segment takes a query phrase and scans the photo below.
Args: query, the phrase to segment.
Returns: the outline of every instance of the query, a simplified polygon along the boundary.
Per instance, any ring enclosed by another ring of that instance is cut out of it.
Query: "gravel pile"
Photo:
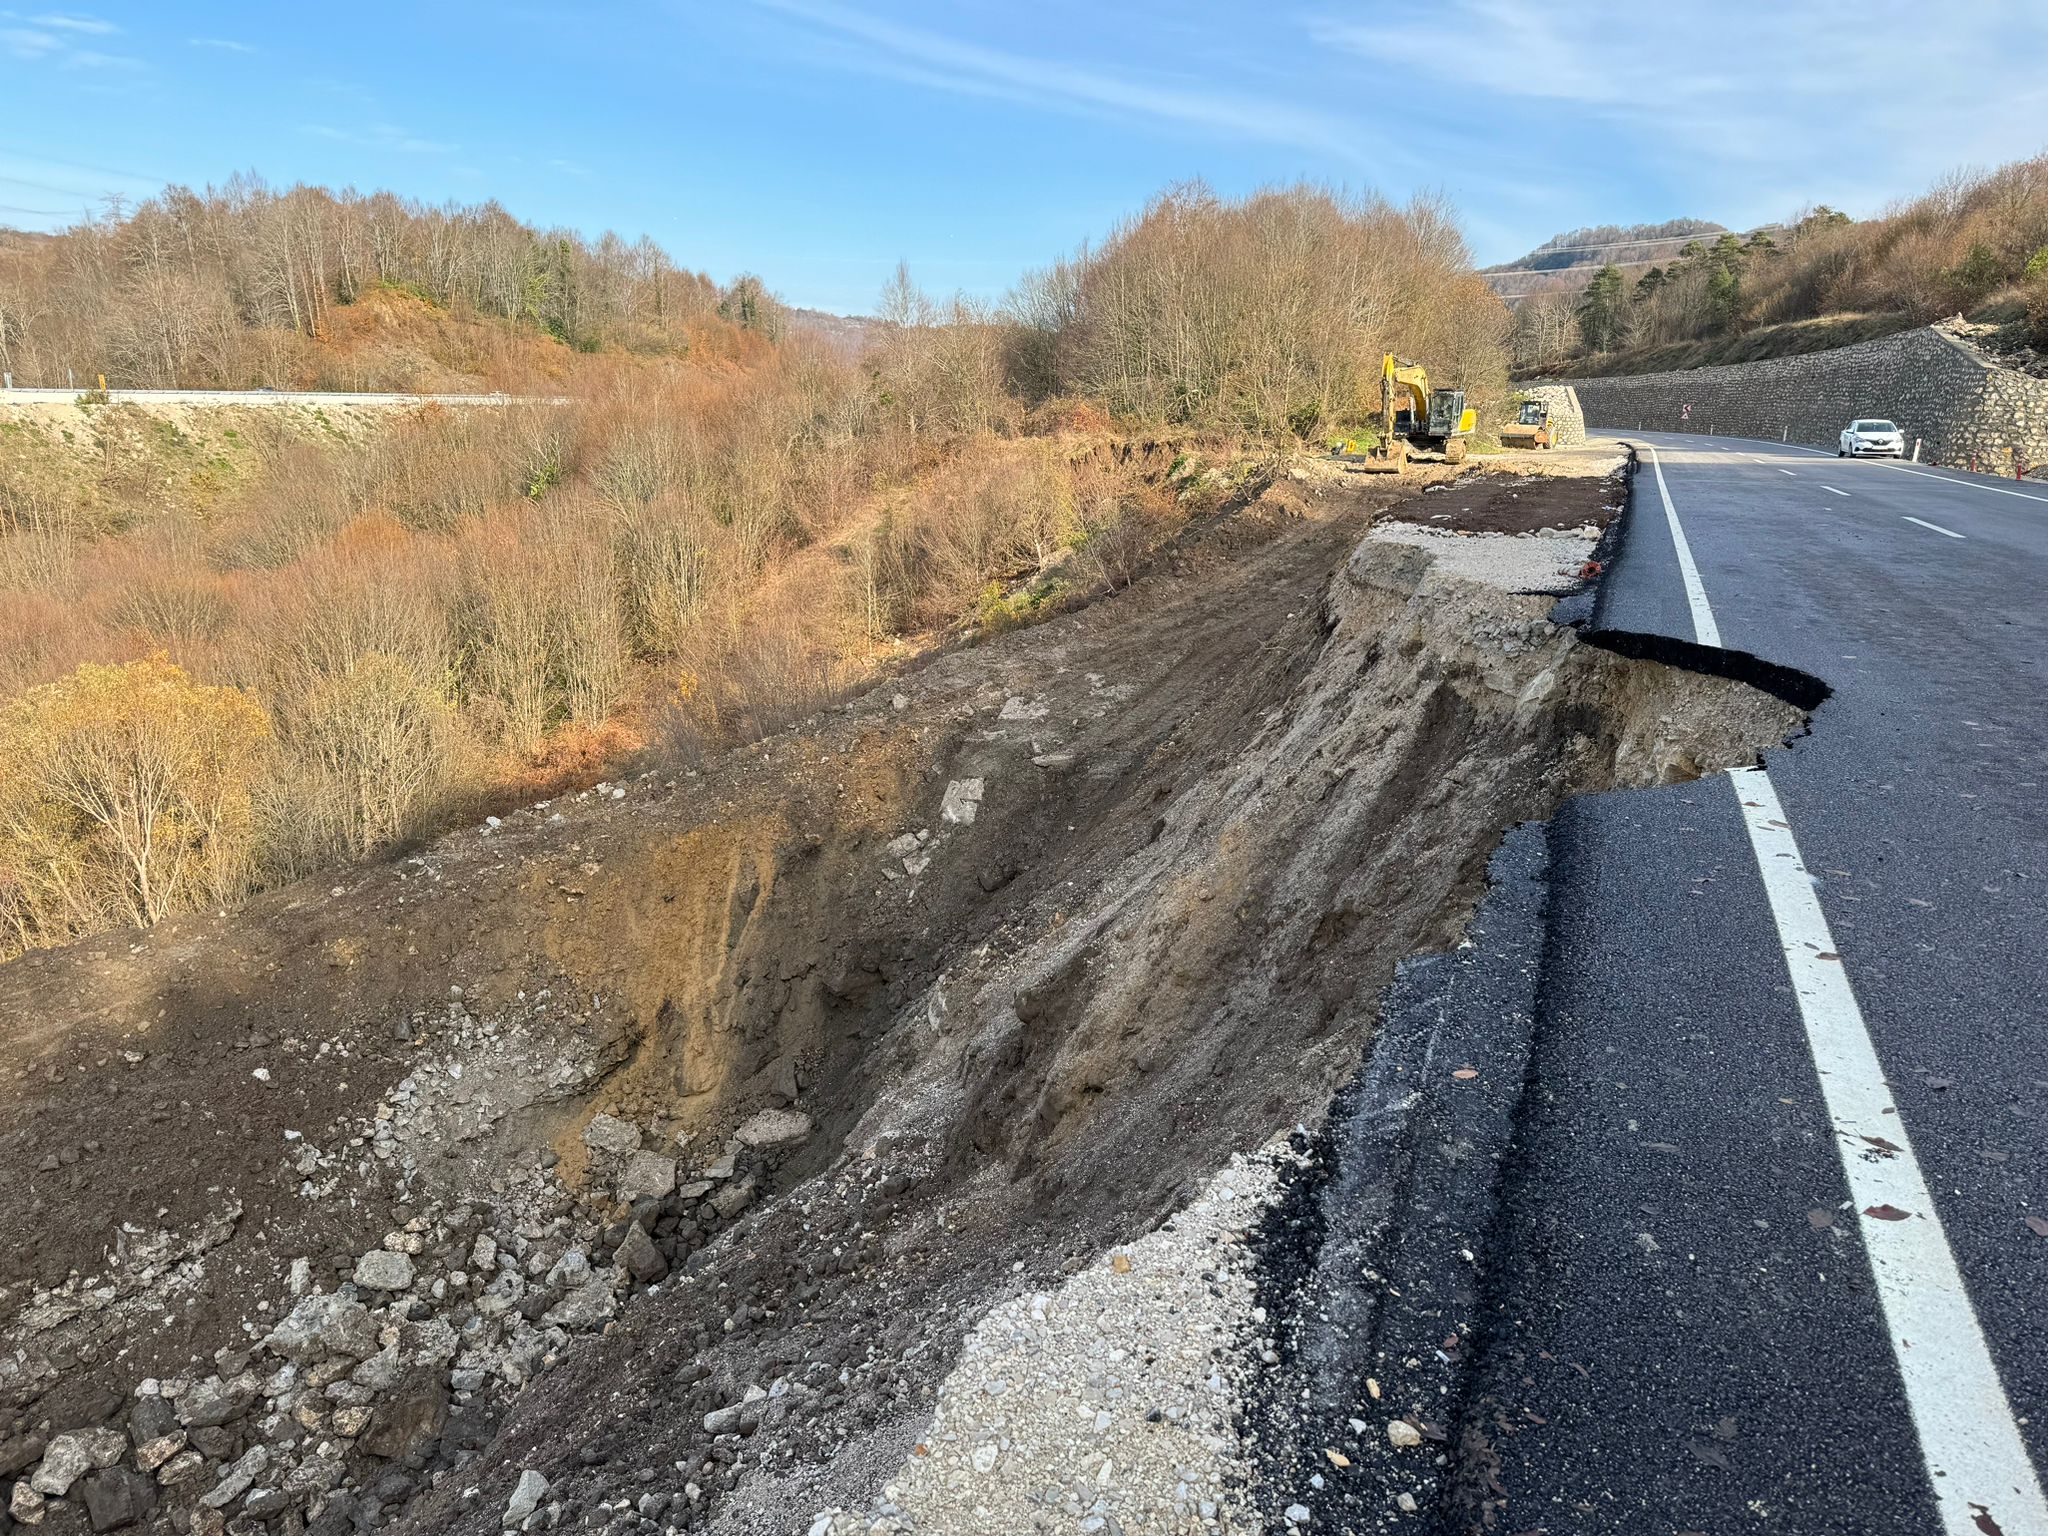
[[[440,1040],[364,1119],[291,1133],[280,1149],[306,1202],[379,1202],[392,1179],[391,1229],[367,1251],[301,1255],[291,1262],[286,1297],[259,1297],[238,1342],[174,1375],[141,1379],[103,1405],[108,1424],[0,1436],[0,1533],[12,1523],[66,1536],[84,1526],[103,1533],[148,1524],[209,1536],[278,1520],[315,1536],[351,1536],[388,1522],[419,1491],[451,1477],[456,1461],[482,1448],[501,1406],[557,1359],[575,1336],[607,1330],[631,1295],[653,1288],[746,1213],[782,1157],[813,1134],[808,1114],[772,1107],[748,1117],[722,1146],[694,1145],[674,1132],[599,1112],[581,1128],[578,1185],[563,1182],[552,1148],[524,1167],[501,1163],[492,1132],[507,1118],[585,1092],[607,1065],[565,1031],[545,1046],[539,1037],[551,998],[545,990],[503,1019],[470,1014],[457,995],[438,1021],[416,1012],[396,1028]],[[208,1254],[230,1237],[242,1213],[232,1207],[183,1246],[169,1234],[143,1234],[116,1272],[33,1294],[17,1357],[0,1357],[0,1379],[55,1380],[76,1329],[102,1308],[169,1307],[205,1282]],[[426,1198],[427,1176],[465,1165],[473,1198]]]
[[[1383,523],[1375,526],[1366,543],[1395,543],[1426,548],[1443,574],[1516,592],[1565,593],[1580,586],[1582,566],[1593,556],[1599,530],[1589,527],[1579,531],[1489,535],[1474,535],[1409,524]]]
[[[811,1536],[1016,1536],[1023,1532],[1240,1533],[1266,1529],[1246,1497],[1250,1461],[1235,1426],[1247,1377],[1268,1353],[1244,1242],[1273,1197],[1279,1160],[1295,1155],[1280,1141],[1254,1156],[1234,1158],[1193,1203],[1146,1237],[1105,1254],[1053,1291],[1020,1295],[995,1306],[966,1338],[960,1359],[941,1390],[932,1424],[872,1511],[825,1510],[812,1524]]]

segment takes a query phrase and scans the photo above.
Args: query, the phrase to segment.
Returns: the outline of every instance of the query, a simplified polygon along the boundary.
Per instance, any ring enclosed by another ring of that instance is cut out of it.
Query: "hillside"
[[[1750,233],[1691,237],[1656,261],[1628,260],[1617,230],[1580,231],[1548,243],[1554,251],[1571,242],[1588,246],[1579,265],[1546,269],[1543,249],[1488,275],[1489,282],[1522,285],[1516,303],[1515,363],[1519,372],[1649,371],[1775,355],[1867,337],[1960,314],[1987,328],[1981,344],[2025,369],[2048,347],[2048,156],[2037,156],[1984,172],[1956,172],[1928,192],[1861,221],[1823,205]]]
[[[1356,413],[1368,389],[1358,361],[1386,349],[1457,364],[1478,404],[1506,397],[1501,310],[1446,246],[1404,212],[1302,189],[1238,204],[1176,191],[1100,247],[1045,314],[1009,316],[903,289],[890,325],[841,323],[834,341],[743,278],[719,294],[643,252],[630,283],[606,283],[613,248],[542,241],[505,218],[298,190],[212,203],[173,192],[125,223],[61,236],[146,252],[154,220],[210,234],[216,299],[254,302],[225,341],[352,386],[546,383],[541,402],[349,412],[298,401],[259,411],[74,399],[0,406],[0,955],[235,900],[317,869],[380,856],[459,821],[587,784],[651,755],[677,762],[756,738],[960,635],[988,635],[1099,598],[1241,474]],[[74,755],[94,766],[104,732],[160,751],[180,809],[132,850],[79,803]],[[22,350],[122,336],[153,294],[146,274],[95,278],[67,260],[44,273],[49,307],[17,337]],[[246,231],[296,211],[331,265],[298,295],[312,331],[242,282],[268,258]],[[1411,284],[1347,330],[1286,299],[1388,245]],[[517,313],[491,311],[496,275],[557,271]],[[1182,346],[1135,368],[1116,336],[1171,324]],[[444,254],[433,287],[407,277],[413,239]],[[1209,272],[1207,292],[1165,281],[1174,264]],[[1252,350],[1218,315],[1259,313]],[[348,277],[366,232],[383,253]],[[1292,263],[1287,283],[1245,280]]]
[[[679,267],[651,241],[538,228],[518,221],[497,203],[430,206],[383,193],[336,192],[300,185],[281,190],[240,175],[204,192],[174,185],[117,216],[96,217],[50,236],[12,235],[0,243],[0,364],[23,386],[61,386],[98,377],[125,387],[428,388],[436,382],[513,390],[566,373],[570,354],[685,355],[725,323],[772,330],[777,308],[755,279],[739,278],[722,290],[706,276]]]
[[[1652,224],[1606,225],[1576,229],[1555,235],[1518,260],[1480,269],[1491,286],[1511,302],[1535,293],[1568,290],[1576,291],[1592,272],[1611,262],[1627,271],[1645,268],[1674,256],[1688,241],[1725,233],[1725,226],[1705,220],[1681,218]]]
[[[842,356],[856,360],[875,344],[885,324],[869,316],[848,316],[809,308],[793,307],[786,312],[791,329],[815,336]]]
[[[1643,346],[1562,358],[1528,371],[1528,377],[1619,376],[1725,365],[1826,350],[1847,346],[1915,327],[1918,323],[1911,315],[1895,314],[1845,314],[1759,327],[1732,335]]]

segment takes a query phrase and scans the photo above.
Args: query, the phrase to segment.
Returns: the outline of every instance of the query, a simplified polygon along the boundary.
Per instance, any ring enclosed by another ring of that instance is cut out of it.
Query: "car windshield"
[[[1872,419],[1856,421],[1851,430],[1861,433],[1889,433],[1898,430],[1890,420]]]

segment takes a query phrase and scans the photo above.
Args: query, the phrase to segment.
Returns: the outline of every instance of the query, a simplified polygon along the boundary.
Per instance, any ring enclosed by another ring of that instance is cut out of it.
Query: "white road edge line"
[[[1934,1497],[1946,1536],[1983,1536],[1977,1516],[1984,1513],[2005,1536],[2048,1536],[2048,1506],[1908,1136],[1786,814],[1765,768],[1744,768],[1729,774],[1759,868],[1829,1115]],[[1701,644],[1719,645],[1719,634],[1652,447],[1652,458]]]
[[[1955,539],[1963,539],[1965,536],[1934,523],[1908,515],[1901,519],[1921,527]]]
[[[1718,629],[1685,534],[1669,494],[1661,468],[1661,459],[1654,445],[1648,445],[1650,450],[1655,477],[1675,549],[1697,639],[1700,644],[1717,648],[1721,646]]]
[[[1831,493],[1841,497],[1847,497],[1850,493],[1822,483],[1821,488]]]
[[[1962,480],[1931,472],[1927,469],[1913,467],[1890,460],[1878,459],[1855,461],[1872,463],[1880,467],[1918,477],[1936,480],[1949,485],[2039,502],[2048,503],[2048,495],[2009,490],[1999,486],[1980,484],[1973,480]],[[1786,443],[1782,446],[1794,451],[1825,457],[1841,455],[1803,445]],[[1768,462],[1759,458],[1758,462]]]

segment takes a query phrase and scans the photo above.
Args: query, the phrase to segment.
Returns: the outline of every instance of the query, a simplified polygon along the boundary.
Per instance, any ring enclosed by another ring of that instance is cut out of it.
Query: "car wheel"
[[[1843,458],[1847,456],[1847,451],[1838,447],[1838,458]]]

